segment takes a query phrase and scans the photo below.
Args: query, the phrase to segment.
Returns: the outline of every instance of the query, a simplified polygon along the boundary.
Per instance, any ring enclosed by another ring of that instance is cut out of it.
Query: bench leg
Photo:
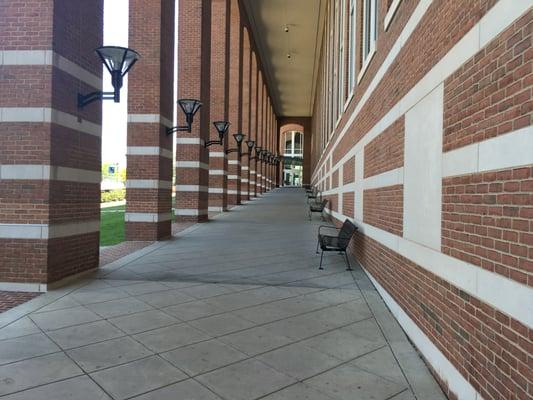
[[[324,254],[323,250],[321,253],[321,257],[320,261],[319,270],[323,270],[322,264],[323,258],[323,252]]]
[[[353,269],[351,267],[348,256],[347,257],[347,253],[345,250],[344,253],[346,260],[347,264],[347,268],[346,271],[353,271]]]
[[[319,244],[319,239],[317,239],[316,254],[320,253],[319,252],[318,250]]]

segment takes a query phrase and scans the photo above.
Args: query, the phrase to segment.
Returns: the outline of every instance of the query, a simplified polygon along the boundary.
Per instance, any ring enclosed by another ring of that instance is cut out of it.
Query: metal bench
[[[347,271],[352,271],[346,251],[352,237],[358,229],[352,222],[346,219],[341,228],[323,225],[319,227],[317,244],[316,253],[319,253],[318,249],[321,248],[321,256],[319,269],[323,270],[322,264],[324,252],[333,251],[344,253],[347,265]],[[338,231],[336,235],[331,235],[321,234],[321,229],[327,229]]]
[[[326,199],[324,199],[320,202],[311,202],[309,205],[309,209],[308,213],[310,222],[312,219],[312,213],[320,213],[322,218],[322,220],[324,220],[323,213],[324,209],[329,201]]]

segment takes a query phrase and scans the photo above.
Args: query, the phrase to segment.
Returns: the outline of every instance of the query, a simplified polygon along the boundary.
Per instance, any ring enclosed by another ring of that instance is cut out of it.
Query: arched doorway
[[[283,180],[283,186],[302,186],[303,182],[303,174],[304,136],[303,132],[297,131],[285,131],[282,138],[283,148],[283,169],[282,174]]]

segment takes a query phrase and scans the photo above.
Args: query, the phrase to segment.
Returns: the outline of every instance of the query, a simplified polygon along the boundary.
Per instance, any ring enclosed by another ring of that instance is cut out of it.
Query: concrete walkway
[[[301,189],[278,189],[244,206],[218,216],[209,223],[194,225],[171,241],[155,244],[101,269],[93,279],[39,297],[0,320],[1,327],[8,317],[17,320],[0,330],[0,398],[21,400],[54,399],[231,400],[366,400],[444,399],[442,392],[360,268],[346,273],[343,257],[334,253],[325,257],[325,271],[319,271],[315,247],[317,226],[321,223],[307,221],[305,194]]]

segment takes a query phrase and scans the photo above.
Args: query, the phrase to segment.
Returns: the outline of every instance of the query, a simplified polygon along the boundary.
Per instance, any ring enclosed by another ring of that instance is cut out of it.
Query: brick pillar
[[[127,156],[128,170],[126,186],[126,240],[160,240],[171,236],[172,144],[172,136],[166,136],[166,128],[172,126],[173,103],[174,53],[174,2],[162,0],[129,0],[129,46],[139,52],[142,58],[131,71],[128,81],[128,115]]]
[[[202,100],[203,106],[195,117],[191,133],[185,132],[178,132],[176,142],[176,220],[181,221],[206,222],[208,217],[209,152],[204,146],[204,142],[209,139],[210,125],[210,93],[211,41],[211,0],[181,0],[179,7],[179,18],[178,27],[179,31],[178,50],[178,98],[192,98]],[[183,124],[184,114],[178,109],[178,124]]]
[[[229,12],[229,2],[225,0],[212,0],[211,39],[211,80],[210,113],[212,121],[228,120],[227,97],[229,87],[228,82],[229,75],[227,54],[229,47],[229,43],[227,39]],[[213,145],[209,147],[209,212],[216,212],[227,211],[228,198],[227,189],[227,182],[228,166],[226,154],[228,140],[226,139],[222,145]],[[219,140],[218,132],[210,125],[210,140]]]
[[[258,75],[258,79],[257,83],[258,87],[258,99],[257,106],[258,122],[258,126],[257,130],[258,140],[262,149],[266,149],[266,142],[263,127],[264,120],[263,115],[263,83],[261,71],[259,69]],[[259,160],[257,167],[256,181],[257,195],[261,195],[263,192],[263,161]]]
[[[242,105],[241,110],[242,130],[245,135],[246,133],[246,140],[251,139],[250,118],[250,42],[248,30],[243,26],[242,37],[243,42],[242,53]],[[250,199],[249,192],[249,182],[250,178],[249,161],[249,156],[243,156],[241,160],[241,186],[240,190],[241,196],[241,201],[247,201]],[[248,149],[245,143],[243,143],[243,152],[248,154]]]
[[[102,45],[103,23],[103,1],[75,2],[68,0],[30,0],[23,2],[3,1],[1,7],[0,51],[4,52],[0,67],[0,114],[0,271],[0,287],[6,289],[45,290],[47,285],[98,267],[99,257],[100,181],[101,175],[101,102],[90,103],[82,110],[77,109],[77,92],[85,94],[102,88],[102,64],[93,50]]]
[[[257,131],[257,62],[255,53],[252,51],[250,55],[251,59],[250,89],[250,136],[255,142],[256,146],[259,146]],[[257,161],[255,158],[249,164],[249,192],[250,198],[257,197],[256,179]],[[256,153],[254,149],[253,155],[254,158]]]
[[[236,148],[236,143],[232,135],[242,130],[241,116],[242,96],[241,90],[242,80],[242,59],[241,20],[238,0],[228,0],[230,3],[230,25],[229,66],[229,86],[228,109],[228,118],[232,125],[227,139],[229,148]],[[232,206],[240,204],[240,177],[241,171],[240,160],[237,153],[233,152],[228,155],[228,205]]]

